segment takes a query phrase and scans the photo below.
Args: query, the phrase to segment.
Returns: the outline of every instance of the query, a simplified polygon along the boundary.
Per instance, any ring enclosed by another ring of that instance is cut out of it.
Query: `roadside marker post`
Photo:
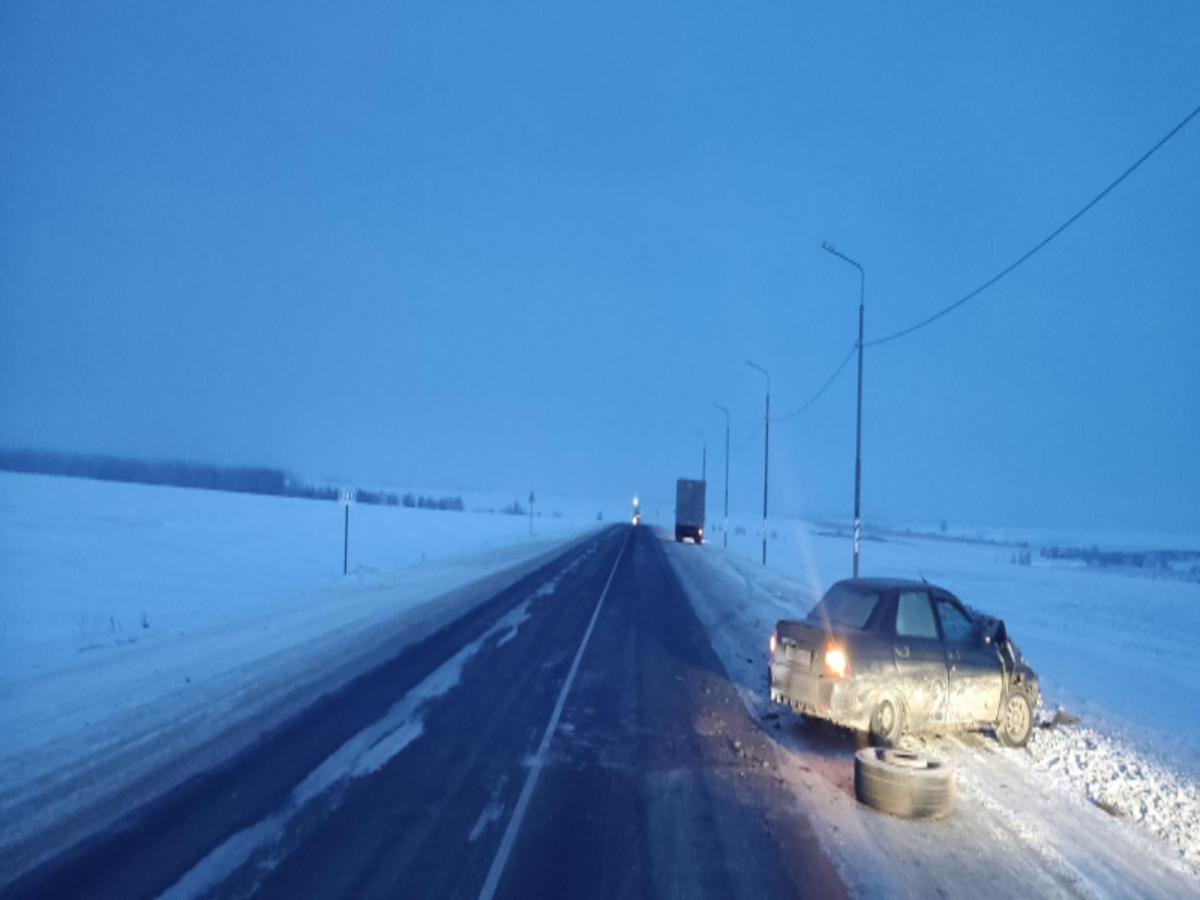
[[[534,511],[533,509],[535,501],[535,496],[532,490],[529,497],[530,513],[530,518],[529,535],[531,539],[532,537]]]
[[[343,575],[346,575],[348,570],[348,539],[349,517],[349,509],[354,500],[354,492],[347,489],[340,492],[339,503],[345,507],[344,524],[344,544],[343,567]]]

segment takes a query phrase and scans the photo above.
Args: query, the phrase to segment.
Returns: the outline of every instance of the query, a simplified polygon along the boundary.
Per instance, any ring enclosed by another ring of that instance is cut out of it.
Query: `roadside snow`
[[[0,680],[45,670],[81,654],[108,653],[113,648],[158,641],[172,634],[245,615],[292,608],[298,595],[319,588],[369,584],[410,568],[496,548],[528,545],[529,517],[360,505],[351,507],[349,521],[349,580],[343,578],[344,509],[336,503],[28,475],[0,472]],[[535,539],[543,543],[570,537],[593,524],[587,518],[538,518]]]
[[[331,503],[0,473],[0,829],[0,883],[191,774],[227,758],[257,735],[411,642],[424,636],[539,566],[568,542],[593,531],[594,520],[540,519],[531,542],[527,517],[357,506],[350,511],[350,575],[341,576],[343,510]]]
[[[942,822],[909,822],[878,814],[857,804],[853,790],[853,737],[824,725],[806,725],[766,700],[767,638],[777,618],[804,615],[835,577],[844,577],[813,541],[793,541],[793,552],[772,542],[773,566],[765,569],[738,553],[707,545],[699,548],[665,541],[668,556],[749,711],[776,744],[779,778],[808,816],[840,874],[853,893],[864,896],[929,895],[1029,896],[1050,894],[1171,896],[1200,895],[1200,835],[1195,783],[1158,758],[1150,758],[1122,738],[1091,724],[1040,730],[1025,751],[1004,750],[988,735],[910,741],[956,766],[959,795],[956,811]],[[1010,628],[1036,668],[1040,661],[1010,621]],[[962,559],[941,564],[962,573],[969,565]],[[995,607],[964,592],[964,599],[990,611]],[[938,548],[947,558],[960,549],[950,544]],[[1114,816],[1097,805],[1099,801],[1124,814]],[[792,578],[774,571],[774,565],[787,569]],[[838,555],[850,545],[837,542]]]
[[[1013,763],[1028,766],[1048,780],[1055,782],[1067,795],[1078,802],[1087,802],[1114,816],[1126,818],[1141,825],[1164,840],[1189,862],[1200,865],[1200,799],[1196,783],[1159,761],[1148,759],[1120,738],[1083,725],[1075,725],[1052,730],[1038,730],[1032,737],[1026,753],[1012,753]]]

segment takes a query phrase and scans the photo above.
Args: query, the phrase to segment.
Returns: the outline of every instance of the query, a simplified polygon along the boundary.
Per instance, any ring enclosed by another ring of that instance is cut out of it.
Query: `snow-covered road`
[[[797,581],[713,546],[677,545],[667,542],[667,554],[749,711],[776,740],[778,761],[792,802],[809,811],[825,848],[851,892],[868,896],[1034,896],[1057,894],[1076,896],[1200,896],[1200,817],[1195,784],[1160,761],[1147,759],[1114,736],[1086,726],[1039,730],[1026,750],[1004,750],[989,735],[920,740],[925,749],[951,761],[957,769],[959,800],[956,811],[944,821],[913,823],[874,813],[855,802],[853,787],[853,736],[825,725],[808,726],[766,700],[767,638],[777,618],[803,616],[820,595],[814,580]],[[1125,813],[1115,817],[1095,804],[1098,799]]]

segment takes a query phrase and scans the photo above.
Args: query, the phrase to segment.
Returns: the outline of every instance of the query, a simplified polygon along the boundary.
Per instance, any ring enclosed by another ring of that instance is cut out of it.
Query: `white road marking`
[[[627,533],[576,654],[536,754],[532,761],[528,775],[480,894],[480,900],[492,900],[506,864],[536,783],[544,764],[549,746],[590,637],[631,533],[632,528]]]

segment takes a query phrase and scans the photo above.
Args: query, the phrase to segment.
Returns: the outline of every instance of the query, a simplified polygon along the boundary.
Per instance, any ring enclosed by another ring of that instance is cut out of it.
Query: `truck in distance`
[[[677,490],[675,512],[675,540],[681,542],[690,537],[696,544],[702,543],[705,512],[706,482],[702,480],[684,479],[677,480]]]

